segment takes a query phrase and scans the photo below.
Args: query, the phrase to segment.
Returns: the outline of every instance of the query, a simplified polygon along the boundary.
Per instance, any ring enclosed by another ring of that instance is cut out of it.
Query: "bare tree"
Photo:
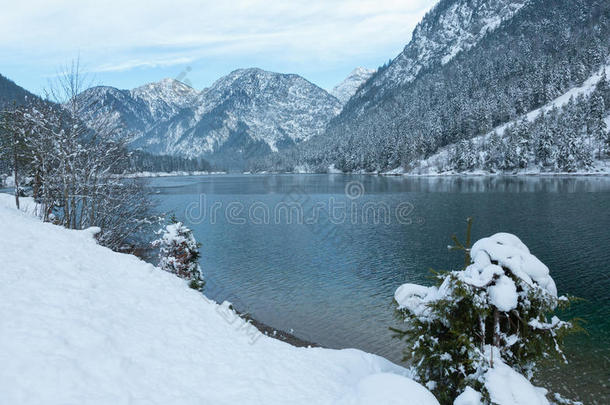
[[[151,223],[151,204],[145,184],[140,180],[120,178],[129,166],[130,155],[124,142],[118,138],[117,129],[107,114],[86,115],[85,111],[102,107],[96,105],[96,99],[82,95],[87,81],[81,72],[80,64],[77,59],[54,81],[46,92],[47,101],[35,100],[24,106],[14,108],[2,114],[2,151],[5,156],[9,155],[16,179],[16,201],[18,206],[19,178],[22,170],[32,178],[31,183],[34,197],[40,206],[41,217],[45,220],[52,220],[70,229],[82,229],[93,226],[100,227],[102,231],[98,238],[103,245],[117,249],[136,233]]]

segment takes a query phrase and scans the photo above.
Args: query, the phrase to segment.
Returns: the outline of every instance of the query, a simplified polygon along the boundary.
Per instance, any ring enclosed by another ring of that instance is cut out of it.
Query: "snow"
[[[556,316],[553,316],[550,323],[548,323],[542,322],[537,319],[531,319],[527,324],[533,328],[541,330],[552,330],[558,327],[558,326],[570,324],[568,322],[562,321]]]
[[[158,177],[171,177],[194,176],[203,176],[223,174],[227,174],[227,172],[219,171],[213,171],[211,172],[199,170],[190,171],[176,170],[171,172],[149,172],[147,171],[131,173],[126,173],[117,175],[115,176],[125,179],[143,178]]]
[[[555,282],[550,276],[548,267],[532,254],[519,238],[509,233],[497,233],[489,237],[483,238],[474,243],[470,250],[472,264],[462,271],[454,271],[453,275],[463,282],[477,288],[484,288],[488,287],[489,303],[505,313],[517,307],[518,299],[517,287],[514,281],[506,275],[504,268],[509,269],[512,274],[532,287],[535,283],[554,297],[558,297]],[[448,276],[439,287],[429,287],[408,283],[401,285],[395,292],[394,299],[398,305],[398,309],[405,309],[417,317],[428,317],[430,313],[428,305],[446,297],[450,291],[450,280]]]
[[[470,387],[466,387],[466,388],[454,401],[453,405],[482,405],[482,394],[476,391]]]
[[[433,287],[427,287],[415,284],[405,283],[398,288],[395,292],[394,298],[397,303],[399,309],[407,308],[413,313],[419,316],[424,314],[426,310],[425,299],[431,298],[436,289]]]
[[[449,279],[447,279],[438,287],[425,287],[420,285],[407,283],[402,285],[396,290],[394,298],[398,305],[398,309],[406,309],[418,317],[428,317],[430,313],[429,304],[433,303],[446,297],[450,291]]]
[[[470,285],[477,287],[484,287],[490,284],[495,276],[502,275],[504,274],[504,270],[500,266],[492,264],[487,255],[479,255],[481,256],[475,259],[475,263],[479,264],[476,266],[468,266],[460,275],[460,279]]]
[[[14,187],[15,185],[15,178],[13,173],[12,175],[11,175],[4,177],[3,184],[0,184],[1,185],[4,187]]]
[[[32,197],[19,197],[20,209],[23,212],[32,216],[38,215],[38,211],[39,207]],[[0,193],[0,207],[16,208],[15,196],[11,194]]]
[[[518,297],[515,283],[508,277],[502,274],[489,289],[490,303],[497,307],[501,311],[508,312],[517,307]]]
[[[188,287],[184,281],[130,255],[116,253],[96,244],[92,236],[98,230],[76,231],[41,222],[36,218],[8,207],[11,196],[2,196],[0,207],[0,255],[2,262],[0,283],[0,402],[8,404],[264,404],[377,404],[408,403],[423,405],[439,404],[425,388],[409,379],[409,371],[378,356],[352,349],[297,348],[261,334],[232,311],[227,303],[218,305]]]
[[[344,173],[340,170],[336,168],[334,164],[331,164],[328,168],[328,173],[331,174],[341,174]]]
[[[96,87],[85,91],[82,95],[102,102],[104,108],[91,108],[86,115],[92,120],[102,114],[110,115],[119,133],[126,135],[132,148],[144,150],[154,154],[178,155],[186,157],[197,157],[218,152],[226,142],[236,136],[246,144],[253,141],[266,144],[271,152],[305,140],[324,131],[328,122],[340,112],[342,105],[337,99],[324,90],[297,75],[269,72],[255,68],[237,70],[219,79],[210,87],[200,92],[177,80],[167,79],[128,91],[107,87]]]
[[[120,175],[119,177],[124,178],[140,178],[163,177],[168,177],[191,176],[214,175],[227,174],[227,172],[221,171],[183,171],[161,172],[155,172],[143,171],[141,172],[129,173]]]
[[[501,405],[548,405],[549,403],[546,397],[547,390],[543,388],[533,386],[525,377],[500,361],[496,361],[496,364],[485,374],[485,385],[490,395],[491,400],[494,404]]]
[[[167,115],[167,110],[171,111],[171,114],[177,114],[181,109],[194,107],[201,93],[188,85],[174,79],[166,78],[158,82],[150,83],[134,89],[130,91],[131,97],[142,100],[149,110],[150,115],[155,119],[159,119]]]
[[[549,269],[536,256],[532,255],[527,247],[523,244],[519,238],[514,235],[507,233],[498,233],[489,237],[481,239],[474,244],[471,249],[471,256],[474,261],[472,266],[481,272],[485,271],[485,267],[489,265],[491,260],[497,262],[499,265],[510,269],[513,274],[530,285],[534,281],[552,295],[557,298],[557,291],[555,283],[549,274]],[[503,291],[507,292],[511,287],[504,286]]]
[[[358,384],[356,389],[337,402],[337,405],[360,405],[383,404],[394,404],[398,405],[409,404],[417,405],[422,404],[438,404],[437,400],[428,390],[421,385],[411,380],[405,381],[405,378],[395,374],[385,373],[379,373],[363,378]]]

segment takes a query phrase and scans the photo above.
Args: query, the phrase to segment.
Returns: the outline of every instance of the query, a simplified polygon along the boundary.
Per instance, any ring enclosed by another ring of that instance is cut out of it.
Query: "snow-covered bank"
[[[226,172],[220,171],[211,171],[213,172],[205,171],[184,171],[162,172],[149,172],[145,171],[143,172],[131,173],[122,175],[119,177],[126,178],[140,178],[163,177],[193,176],[210,175],[214,175],[227,174]]]
[[[31,216],[37,216],[39,213],[39,206],[32,197],[19,197],[20,209],[23,212]],[[15,202],[15,196],[11,194],[4,193],[0,193],[0,207],[14,208],[16,203]],[[0,227],[0,233],[2,230]]]
[[[291,404],[438,404],[425,388],[409,379],[407,370],[380,357],[357,350],[333,350],[317,348],[297,348],[263,335],[247,325],[224,305],[217,305],[186,286],[185,282],[129,255],[119,254],[97,245],[91,236],[96,230],[73,231],[49,224],[11,208],[10,195],[0,200],[0,404]]]

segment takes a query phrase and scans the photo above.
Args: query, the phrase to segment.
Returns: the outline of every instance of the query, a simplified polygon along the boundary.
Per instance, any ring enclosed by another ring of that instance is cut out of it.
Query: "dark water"
[[[161,209],[174,211],[178,217],[190,224],[202,246],[202,263],[208,283],[206,294],[217,300],[229,300],[240,310],[273,327],[291,332],[300,338],[334,348],[355,347],[384,356],[395,362],[400,362],[402,344],[391,337],[388,327],[394,325],[392,299],[395,289],[403,282],[431,283],[429,268],[446,270],[458,268],[463,261],[462,255],[446,251],[452,234],[464,235],[466,216],[474,217],[474,240],[501,231],[517,234],[536,256],[550,268],[560,293],[568,293],[586,299],[562,316],[585,318],[588,335],[571,336],[566,345],[570,366],[547,367],[541,377],[544,385],[589,403],[609,403],[610,345],[610,178],[599,177],[415,178],[337,175],[272,175],[262,176],[228,175],[154,179],[152,184],[157,189]],[[302,224],[297,210],[302,207]]]

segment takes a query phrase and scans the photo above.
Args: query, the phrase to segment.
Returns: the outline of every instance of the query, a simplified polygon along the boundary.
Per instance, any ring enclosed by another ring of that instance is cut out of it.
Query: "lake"
[[[571,336],[566,343],[570,365],[545,369],[541,378],[544,384],[587,403],[608,403],[610,368],[610,177],[429,177],[413,178],[358,175],[218,175],[211,176],[156,178],[150,182],[157,194],[160,210],[173,212],[193,229],[196,237],[202,244],[202,265],[207,282],[205,294],[218,301],[229,300],[239,310],[270,326],[289,332],[302,339],[332,348],[353,347],[379,354],[399,364],[404,343],[392,338],[389,326],[400,326],[394,317],[392,301],[394,290],[404,282],[431,284],[430,269],[443,270],[459,269],[464,257],[447,249],[452,234],[465,235],[467,217],[474,217],[473,240],[501,231],[515,233],[548,266],[561,294],[567,293],[586,299],[562,316],[585,318],[588,335]]]

